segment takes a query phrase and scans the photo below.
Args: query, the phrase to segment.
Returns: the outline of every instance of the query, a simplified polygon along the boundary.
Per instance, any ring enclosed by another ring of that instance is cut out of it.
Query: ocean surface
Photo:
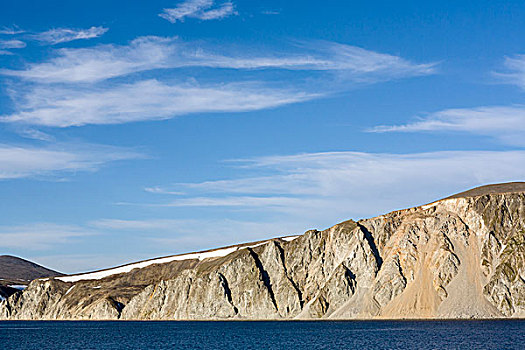
[[[293,321],[281,322],[101,322],[97,321],[60,322],[32,321],[26,322],[6,321],[0,322],[0,349],[7,349],[263,349],[405,349],[409,348],[426,349],[525,349],[525,321],[513,320],[509,321],[329,321],[297,322]]]

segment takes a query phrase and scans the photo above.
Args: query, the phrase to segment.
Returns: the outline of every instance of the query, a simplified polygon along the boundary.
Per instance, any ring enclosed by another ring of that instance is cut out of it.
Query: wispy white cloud
[[[291,47],[288,52],[267,52],[259,54],[245,52],[253,52],[253,48],[225,49],[208,48],[204,48],[202,44],[184,42],[176,38],[150,37],[140,37],[123,46],[111,45],[100,45],[90,48],[65,48],[56,51],[57,55],[46,62],[30,64],[25,70],[0,70],[1,74],[18,77],[43,83],[65,83],[96,82],[134,73],[164,68],[201,67],[239,69],[259,69],[268,68],[294,70],[336,71],[349,80],[360,81],[374,81],[433,74],[436,72],[436,63],[417,64],[400,57],[367,50],[353,46],[327,42],[318,42]]]
[[[15,39],[12,39],[8,40],[0,40],[0,56],[5,55],[12,55],[14,54],[10,51],[6,50],[3,49],[19,49],[24,48],[26,47],[26,43],[20,40]]]
[[[231,196],[217,198],[211,197],[201,197],[181,198],[171,202],[151,206],[176,207],[251,207],[249,208],[258,207],[273,207],[277,208],[285,206],[288,207],[295,204],[299,204],[300,199],[295,198],[283,197],[232,196]],[[131,204],[129,203],[118,203],[124,205]],[[171,192],[164,192],[165,194]]]
[[[128,45],[122,46],[110,45],[100,45],[90,48],[64,48],[56,51],[57,56],[46,62],[30,64],[26,70],[1,70],[0,74],[14,76],[42,83],[79,83],[86,82],[91,83],[132,73],[161,68],[169,68],[169,58],[176,55],[176,39],[172,38],[150,37],[141,37],[134,40]]]
[[[132,220],[112,219],[100,219],[88,223],[92,226],[99,228],[106,229],[129,230],[143,231],[146,230],[170,230],[176,227],[181,223],[186,223],[183,220],[165,219]]]
[[[194,84],[166,84],[156,80],[147,80],[130,84],[120,85],[114,88],[91,88],[80,90],[39,86],[19,99],[15,99],[19,112],[9,115],[0,116],[1,122],[14,122],[59,127],[77,126],[89,124],[114,124],[139,121],[166,119],[187,114],[203,112],[239,112],[263,109],[306,100],[316,97],[318,95],[275,88],[271,88],[247,83],[236,83],[208,86],[201,86]]]
[[[484,106],[468,108],[460,108],[448,109],[423,115],[408,123],[396,125],[381,125],[370,128],[369,132],[383,133],[392,132],[460,132],[491,137],[506,144],[520,146],[525,146],[525,105],[510,105],[508,106]],[[525,55],[515,55],[510,57],[506,57],[503,63],[503,70],[492,74],[503,82],[515,85],[525,90]]]
[[[208,9],[199,14],[196,14],[196,18],[203,20],[221,19],[232,15],[236,15],[237,13],[232,2],[227,1],[219,5],[215,8]]]
[[[144,188],[145,192],[164,194],[177,195],[183,195],[184,193],[185,192],[175,191],[168,191],[165,189],[161,187],[154,186],[152,187],[148,187]]]
[[[96,38],[101,36],[108,31],[108,28],[98,26],[98,27],[93,26],[93,27],[86,29],[55,28],[38,34],[31,35],[31,38],[40,42],[52,45],[83,39],[89,39]]]
[[[220,205],[222,199],[225,207],[241,202],[244,209],[252,208],[260,213],[283,215],[289,221],[300,220],[311,222],[334,223],[339,219],[354,218],[379,214],[395,209],[422,204],[470,187],[488,183],[523,180],[525,176],[525,169],[515,165],[525,163],[525,151],[458,151],[409,154],[378,154],[350,152],[313,153],[288,156],[276,156],[256,158],[243,161],[240,165],[256,174],[263,171],[272,174],[267,176],[247,176],[242,178],[196,183],[176,184],[165,188],[166,192],[182,192],[186,194],[175,201],[166,202],[167,206],[173,204],[195,206],[199,203],[205,207],[210,204]],[[159,187],[156,193],[163,193]],[[202,198],[208,197],[209,202]]]
[[[107,163],[115,161],[143,157],[140,153],[128,150],[114,147],[96,145],[74,145],[70,144],[56,145],[52,147],[41,148],[26,146],[5,145],[0,145],[0,180],[41,176],[52,176],[80,171],[94,171]]]
[[[518,106],[501,106],[455,109],[450,109],[432,113],[413,122],[400,125],[384,126],[377,126],[369,130],[372,132],[431,132],[448,131],[465,132],[474,134],[490,136],[506,143],[525,146],[525,106],[516,105]]]
[[[139,220],[105,219],[97,220],[90,223],[95,229],[121,231],[144,235],[144,240],[154,245],[164,247],[166,255],[170,254],[182,253],[214,248],[228,245],[296,234],[304,232],[304,223],[277,221],[255,221],[224,219],[210,219],[153,219]]]
[[[493,72],[493,75],[505,83],[516,85],[522,89],[525,89],[525,55],[517,55],[510,57],[506,57],[503,64],[505,70],[497,72]]]
[[[13,39],[11,40],[0,40],[0,49],[18,49],[26,47],[26,43],[22,41]]]
[[[331,42],[317,41],[310,43],[299,43],[297,47],[287,53],[276,53],[254,56],[239,55],[235,56],[219,55],[200,50],[192,59],[197,65],[210,67],[244,69],[275,68],[289,70],[322,71],[336,72],[342,78],[357,82],[371,82],[395,79],[402,77],[429,75],[436,73],[437,63],[418,64],[397,56],[376,52],[353,46]]]
[[[407,77],[431,74],[435,72],[435,64],[417,64],[396,56],[374,52],[351,46],[334,43],[320,42],[294,46],[289,52],[257,54],[248,50],[230,49],[204,49],[196,43],[186,43],[175,38],[140,37],[123,46],[109,45],[98,45],[91,48],[68,48],[57,50],[57,55],[46,62],[30,64],[25,70],[0,70],[0,74],[21,78],[25,81],[11,83],[9,90],[13,103],[13,112],[0,116],[1,121],[60,127],[76,126],[90,124],[112,124],[148,120],[166,119],[182,115],[201,112],[240,112],[264,109],[318,98],[337,91],[336,84],[299,82],[270,83],[263,80],[241,83],[236,82],[210,83],[201,86],[197,83],[163,82],[157,79],[141,80],[139,76],[130,74],[158,69],[193,67],[222,68],[239,70],[260,69],[308,70],[323,72],[335,72],[344,80],[360,83],[368,83]],[[127,76],[127,84],[107,79]],[[240,81],[232,76],[231,81]],[[332,76],[324,78],[334,81]]]
[[[20,29],[18,26],[14,26],[10,27],[4,27],[1,29],[0,30],[0,35],[15,35],[25,33],[25,31]]]
[[[228,1],[217,3],[213,0],[187,0],[180,3],[175,8],[165,8],[159,16],[173,23],[179,22],[183,22],[185,18],[193,18],[203,20],[221,19],[233,15],[237,14],[237,13],[232,2]]]
[[[488,183],[523,180],[525,176],[525,169],[515,165],[525,163],[525,151],[488,152],[478,151],[463,151],[408,154],[383,154],[348,152],[309,153],[285,156],[272,156],[232,161],[234,165],[243,167],[243,177],[224,180],[177,184],[155,188],[154,205],[173,206],[173,217],[178,216],[186,205],[193,216],[185,215],[185,219],[161,218],[137,219],[108,218],[92,221],[86,226],[106,232],[115,232],[132,237],[139,237],[145,248],[155,247],[154,256],[188,252],[244,242],[302,233],[306,230],[314,228],[323,229],[343,220],[374,216],[393,210],[424,204],[471,187]]]
[[[417,64],[398,56],[367,50],[359,47],[338,43],[322,41],[319,41],[308,44],[303,44],[306,49],[322,53],[317,62],[305,65],[305,68],[315,70],[329,70],[341,72],[342,77],[352,80],[364,82],[388,80],[403,77],[419,76],[435,74],[438,63],[435,62],[431,63]]]
[[[1,74],[21,78],[25,81],[9,85],[15,112],[1,116],[2,122],[14,122],[61,127],[90,124],[112,124],[145,120],[164,119],[186,114],[201,112],[236,112],[258,110],[318,98],[337,91],[336,83],[323,83],[294,82],[271,83],[264,80],[242,83],[235,82],[211,83],[204,85],[173,82],[166,83],[156,79],[144,80],[130,74],[158,69],[193,67],[224,68],[239,70],[262,69],[309,70],[323,72],[335,72],[344,80],[360,83],[368,83],[407,77],[431,74],[435,72],[434,64],[416,64],[396,56],[378,53],[346,45],[322,42],[307,45],[301,44],[287,53],[245,54],[251,50],[225,49],[226,53],[217,53],[217,48],[205,50],[195,43],[185,43],[175,38],[141,37],[124,46],[100,45],[90,48],[57,50],[57,56],[45,62],[32,64],[24,70],[0,70]],[[127,76],[127,84],[107,79]],[[332,76],[319,79],[334,80]],[[240,81],[232,76],[231,81]]]
[[[56,141],[55,137],[51,135],[36,129],[29,127],[24,127],[20,128],[15,128],[15,132],[16,132],[21,136],[31,139],[49,142]]]
[[[6,249],[45,250],[56,248],[57,245],[62,245],[67,244],[81,237],[90,236],[97,233],[93,230],[73,225],[62,225],[51,223],[35,223],[31,224],[14,226],[0,226],[0,247]]]

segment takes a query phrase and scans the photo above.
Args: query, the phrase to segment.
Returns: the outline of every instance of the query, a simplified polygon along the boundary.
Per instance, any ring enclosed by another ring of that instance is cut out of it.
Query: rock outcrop
[[[55,278],[34,280],[25,291],[16,293],[0,304],[0,319],[114,319],[135,320],[238,319],[291,319],[448,318],[480,318],[525,317],[525,182],[483,187],[419,207],[397,211],[371,219],[344,222],[323,231],[311,230],[293,239],[274,239],[250,245],[239,246],[226,255],[185,259],[153,264],[127,272],[96,279],[69,282]]]

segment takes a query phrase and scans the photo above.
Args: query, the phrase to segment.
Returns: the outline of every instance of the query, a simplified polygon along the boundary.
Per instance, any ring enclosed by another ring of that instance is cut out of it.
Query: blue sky
[[[523,180],[525,176],[525,3],[517,1],[405,2],[291,1],[190,0],[176,1],[22,1],[2,3],[0,15],[0,253],[19,255],[65,272],[85,271],[153,257],[302,232],[312,228],[324,228],[349,218],[357,219],[421,204],[485,183]]]

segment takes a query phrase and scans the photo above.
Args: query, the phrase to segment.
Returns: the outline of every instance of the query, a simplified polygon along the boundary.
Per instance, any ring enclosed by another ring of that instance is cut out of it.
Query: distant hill
[[[37,278],[58,276],[63,274],[44,267],[35,263],[16,257],[8,255],[0,255],[0,284],[7,284],[7,282],[14,284],[26,284],[30,281]]]
[[[29,261],[17,257],[6,255],[0,255],[0,300],[5,299],[6,298],[28,285],[31,280],[44,277],[53,277],[62,275],[62,274]]]

